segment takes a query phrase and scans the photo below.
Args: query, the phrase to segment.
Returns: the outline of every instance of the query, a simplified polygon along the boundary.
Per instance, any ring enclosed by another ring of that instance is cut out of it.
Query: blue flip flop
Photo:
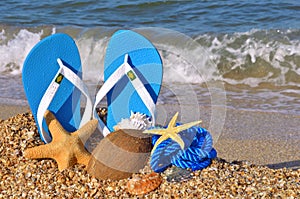
[[[49,110],[54,113],[58,120],[67,131],[72,132],[78,129],[81,120],[80,109],[80,102],[81,90],[75,87],[70,78],[65,78],[69,72],[74,76],[81,81],[82,73],[80,57],[77,46],[72,38],[65,34],[55,34],[45,38],[36,45],[28,55],[24,63],[22,71],[22,76],[23,84],[26,96],[33,115],[37,124],[40,135],[43,141],[47,143],[51,141],[51,134],[48,130],[45,120],[43,119],[43,115],[46,110]]]
[[[107,128],[112,132],[115,125],[120,122],[122,118],[129,118],[132,112],[138,112],[146,115],[152,118],[153,126],[155,122],[155,106],[161,86],[162,80],[162,75],[163,71],[161,58],[157,50],[150,41],[138,33],[128,30],[120,30],[113,34],[109,42],[107,47],[104,65],[104,84],[96,96],[96,106],[106,94],[108,110],[107,117]]]

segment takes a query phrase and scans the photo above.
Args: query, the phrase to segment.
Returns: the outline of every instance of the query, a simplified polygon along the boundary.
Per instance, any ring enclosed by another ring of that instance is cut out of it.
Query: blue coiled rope
[[[211,164],[211,160],[217,156],[217,152],[213,147],[213,140],[211,135],[206,129],[196,126],[188,129],[179,133],[185,144],[184,150],[181,149],[178,143],[174,141],[169,138],[158,145],[151,157],[150,164],[152,169],[156,172],[161,172],[171,165],[174,165],[181,168],[189,168],[193,170],[199,170],[205,168]],[[154,145],[157,140],[159,139],[160,135],[152,135],[152,144]]]

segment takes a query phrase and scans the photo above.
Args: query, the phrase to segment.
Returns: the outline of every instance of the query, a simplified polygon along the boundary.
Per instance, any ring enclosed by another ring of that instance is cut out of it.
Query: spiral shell
[[[121,120],[114,128],[115,130],[122,129],[130,129],[141,130],[145,130],[151,127],[152,126],[152,122],[150,118],[147,115],[139,113],[140,112],[133,113],[131,110],[131,114],[130,118],[122,119]]]

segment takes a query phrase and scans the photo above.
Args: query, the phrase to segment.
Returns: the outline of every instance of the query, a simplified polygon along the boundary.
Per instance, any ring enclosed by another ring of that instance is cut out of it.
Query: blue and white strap
[[[153,125],[155,124],[155,104],[152,98],[142,82],[132,68],[128,62],[128,54],[126,54],[124,59],[124,63],[109,77],[98,92],[95,100],[94,107],[92,104],[91,98],[89,94],[88,89],[82,80],[71,70],[66,66],[65,66],[60,58],[56,59],[59,65],[59,69],[56,74],[52,81],[48,87],[40,102],[37,113],[37,121],[39,128],[41,132],[42,139],[48,144],[51,140],[50,135],[43,129],[42,124],[44,118],[44,114],[48,108],[56,93],[60,85],[61,79],[66,78],[85,95],[86,99],[86,104],[79,127],[83,126],[86,123],[91,119],[91,117],[98,120],[98,128],[104,136],[108,135],[110,132],[109,130],[97,114],[96,107],[99,103],[106,95],[117,82],[126,74],[132,84],[148,109],[152,117]],[[133,75],[136,78],[132,78]]]
[[[140,97],[145,105],[148,109],[152,117],[152,123],[154,126],[155,122],[155,104],[151,96],[138,76],[135,72],[132,67],[128,62],[128,58],[129,56],[127,53],[124,58],[124,60],[123,64],[118,67],[115,71],[105,82],[101,88],[98,92],[96,96],[95,102],[93,110],[95,110],[97,105],[100,103],[100,102],[106,95],[117,83],[125,74],[128,78],[137,92]],[[103,131],[105,136],[107,135],[106,131]]]
[[[42,124],[44,117],[44,115],[55,95],[58,89],[63,78],[67,79],[84,94],[87,100],[86,99],[86,104],[79,127],[83,126],[84,124],[90,120],[92,114],[93,108],[92,102],[86,86],[80,78],[71,70],[66,66],[65,66],[60,58],[59,59],[58,57],[57,62],[59,65],[59,69],[56,74],[52,81],[48,87],[40,102],[37,113],[37,121],[41,134],[42,139],[46,142],[44,143],[48,143],[52,140],[51,139],[50,135],[43,129]]]

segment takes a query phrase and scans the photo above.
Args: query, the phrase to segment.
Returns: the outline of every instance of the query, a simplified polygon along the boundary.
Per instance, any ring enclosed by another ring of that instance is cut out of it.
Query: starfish
[[[166,129],[162,128],[146,130],[142,133],[152,134],[161,135],[159,139],[156,142],[152,150],[151,154],[152,154],[160,143],[170,138],[177,142],[183,150],[184,148],[184,142],[180,136],[179,137],[178,133],[191,127],[201,123],[203,121],[198,121],[192,122],[178,126],[176,126],[176,122],[178,115],[178,111],[173,117],[169,123]]]
[[[50,131],[52,135],[52,140],[49,144],[41,145],[36,147],[30,148],[25,151],[25,157],[33,159],[48,158],[54,159],[57,162],[59,171],[61,171],[76,164],[76,163],[83,164],[87,166],[91,156],[91,154],[85,149],[84,144],[89,137],[95,130],[97,128],[98,122],[97,120],[92,120],[87,123],[75,132],[70,133],[64,129],[60,123],[56,118],[50,111],[46,111],[45,116],[46,122]]]

